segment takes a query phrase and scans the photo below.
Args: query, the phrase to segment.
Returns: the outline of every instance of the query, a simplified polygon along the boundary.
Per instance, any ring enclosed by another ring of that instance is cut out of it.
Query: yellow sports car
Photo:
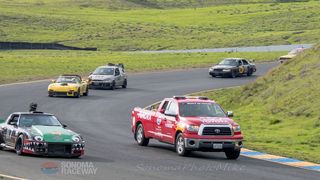
[[[82,96],[88,96],[89,92],[88,87],[88,85],[86,81],[82,80],[81,76],[77,75],[62,75],[56,80],[52,80],[52,82],[48,87],[48,95],[49,97],[58,96],[68,96],[80,98],[78,97]]]

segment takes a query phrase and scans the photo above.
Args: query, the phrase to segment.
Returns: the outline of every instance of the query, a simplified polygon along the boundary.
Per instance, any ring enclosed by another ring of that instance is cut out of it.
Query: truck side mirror
[[[233,117],[234,115],[233,111],[227,111],[227,116],[229,117]]]
[[[16,126],[17,126],[17,122],[12,121],[14,122],[9,122],[9,125]]]

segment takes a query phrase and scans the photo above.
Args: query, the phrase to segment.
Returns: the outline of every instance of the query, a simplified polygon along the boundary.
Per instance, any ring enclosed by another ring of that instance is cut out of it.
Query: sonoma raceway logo
[[[42,173],[47,174],[54,174],[73,175],[95,175],[97,172],[98,168],[94,166],[93,162],[69,162],[63,161],[59,163],[51,162],[46,162],[42,164],[41,165],[41,169]]]

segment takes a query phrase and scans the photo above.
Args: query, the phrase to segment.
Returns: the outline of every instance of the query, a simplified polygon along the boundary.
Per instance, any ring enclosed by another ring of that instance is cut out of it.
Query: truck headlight
[[[198,132],[199,130],[199,126],[193,125],[187,125],[187,131],[192,132]]]
[[[34,140],[39,141],[43,141],[43,137],[38,135],[34,137]]]
[[[230,72],[232,70],[230,69],[223,69],[223,72]]]
[[[233,127],[233,131],[236,132],[240,132],[241,130],[240,125],[236,125],[234,126]]]

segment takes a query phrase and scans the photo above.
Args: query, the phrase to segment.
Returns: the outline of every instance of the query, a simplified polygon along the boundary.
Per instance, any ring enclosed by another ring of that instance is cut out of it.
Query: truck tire
[[[187,150],[186,151],[184,138],[182,133],[179,133],[176,138],[175,146],[176,152],[177,152],[179,156],[187,156],[189,155],[191,151]]]
[[[237,159],[240,155],[240,150],[227,150],[229,151],[225,151],[225,154],[228,159],[233,159],[233,160]]]
[[[24,155],[23,150],[23,145],[24,137],[22,134],[20,135],[19,136],[16,143],[15,148],[16,154],[20,156],[23,155]]]
[[[138,145],[143,146],[147,146],[149,142],[149,138],[146,138],[144,132],[144,128],[142,124],[141,123],[139,124],[138,125],[135,132],[135,138],[138,144]]]

